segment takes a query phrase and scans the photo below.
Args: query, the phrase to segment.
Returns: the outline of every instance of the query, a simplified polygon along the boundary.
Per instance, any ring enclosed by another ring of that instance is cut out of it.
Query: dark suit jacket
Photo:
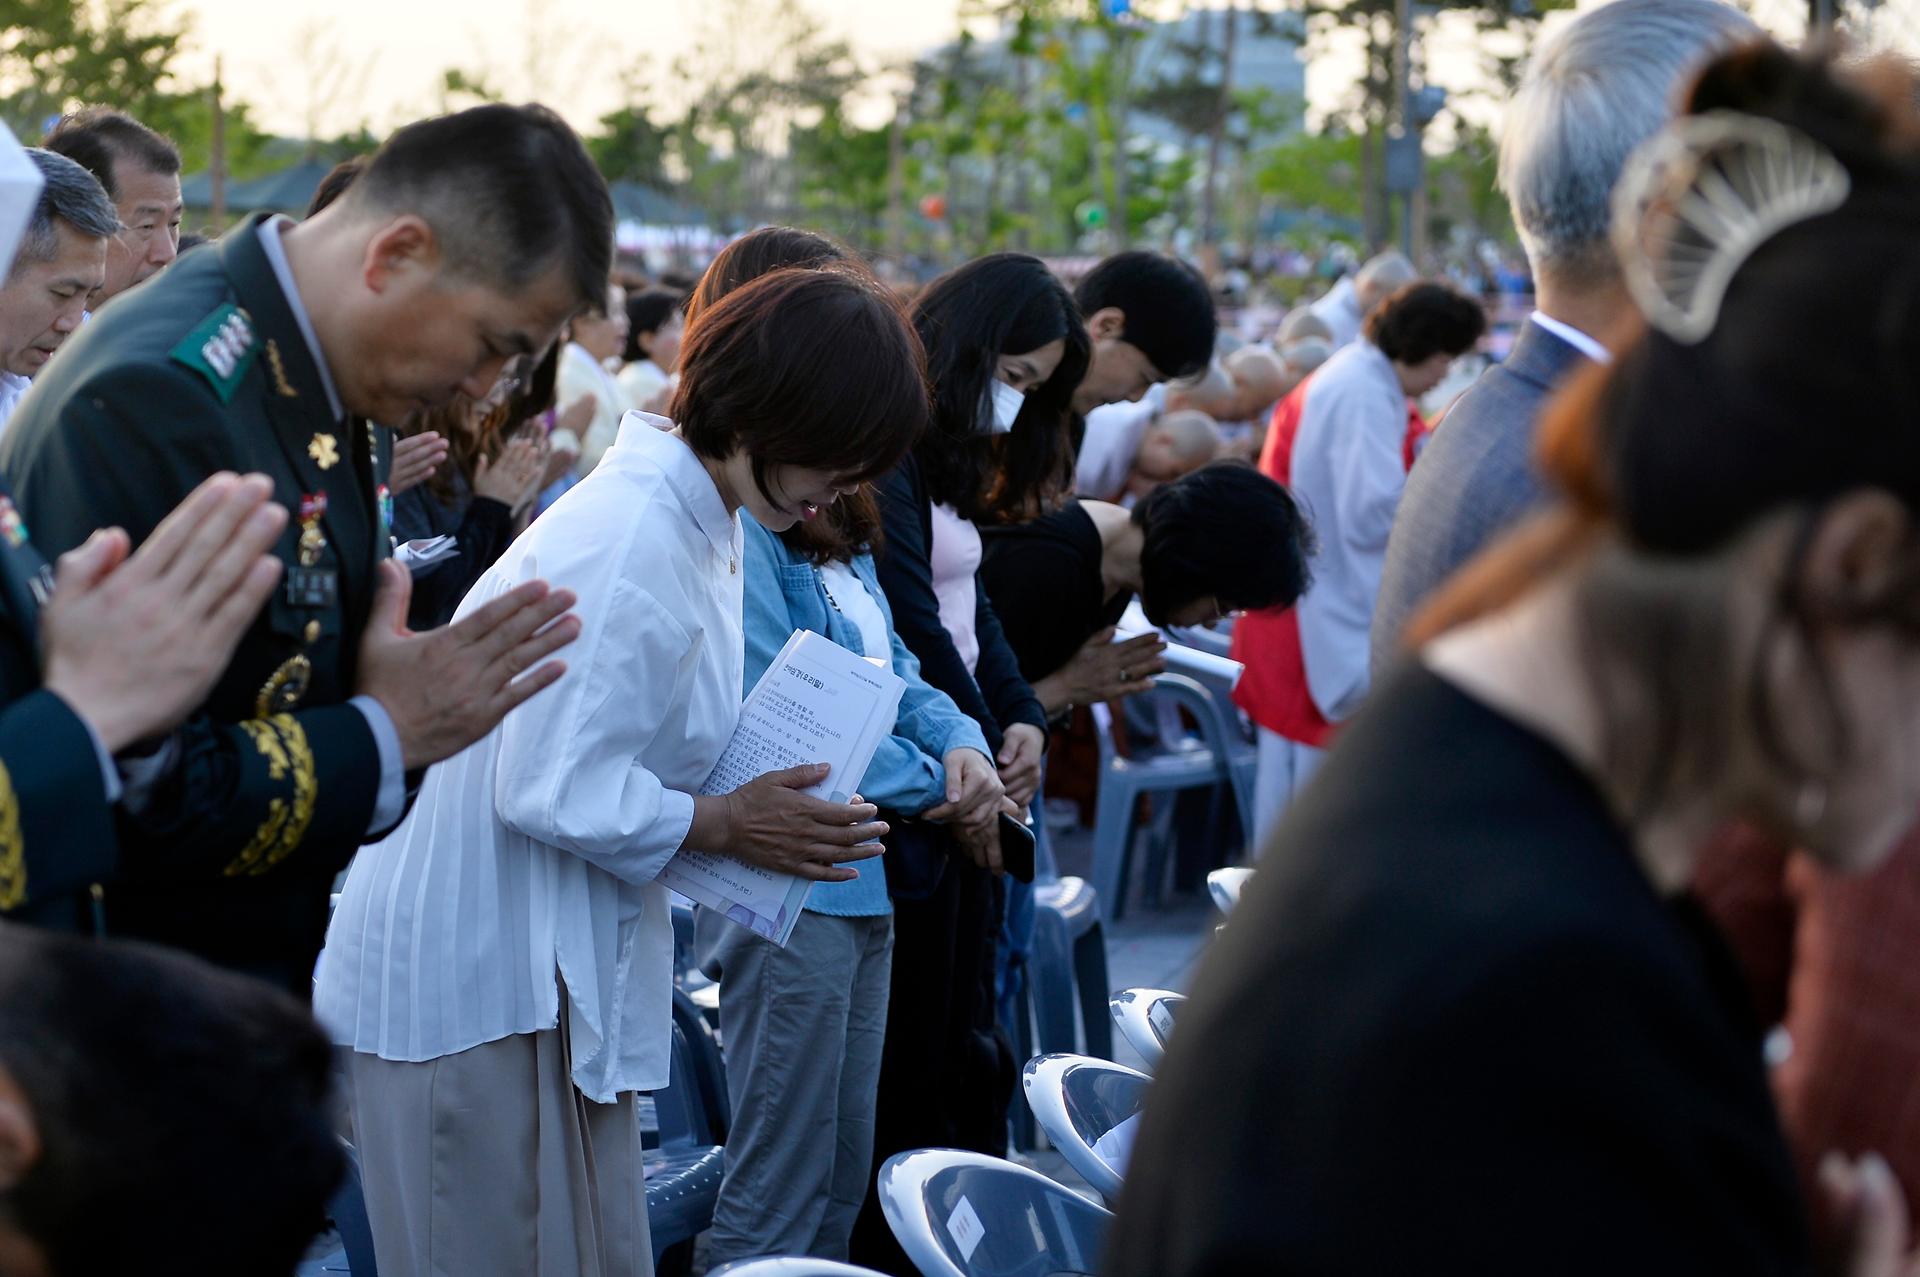
[[[0,536],[0,843],[0,916],[66,930],[89,930],[93,927],[90,887],[111,877],[118,850],[100,756],[90,731],[60,697],[41,688],[38,634],[40,597],[46,586],[45,562],[28,539]],[[12,501],[6,486],[0,482],[0,501]],[[9,518],[0,527],[14,526]]]
[[[119,525],[138,543],[205,477],[221,469],[264,472],[275,481],[275,499],[296,513],[276,549],[289,575],[245,635],[202,709],[180,733],[181,761],[138,817],[121,816],[121,867],[105,906],[108,930],[167,943],[275,981],[304,997],[324,934],[329,886],[367,833],[381,778],[376,742],[360,710],[346,703],[354,688],[359,640],[369,614],[377,562],[390,553],[382,499],[392,440],[361,420],[334,420],[317,368],[258,238],[256,218],[103,308],[47,368],[8,426],[0,458],[38,542],[51,554],[77,545],[98,526]],[[323,546],[313,567],[335,582],[331,598],[321,605],[294,595],[303,499],[323,495]],[[295,704],[266,692],[296,657],[311,667],[306,690]]]
[[[1731,959],[1695,907],[1659,898],[1597,789],[1560,750],[1412,663],[1382,685],[1285,820],[1198,976],[1149,1095],[1103,1270],[1110,1277],[1243,1277],[1457,1273],[1496,1277],[1806,1273],[1810,1267],[1802,1206],[1763,1074],[1760,1032]]]
[[[1545,492],[1532,464],[1534,425],[1547,398],[1585,359],[1574,347],[1529,320],[1523,327],[1507,360],[1486,372],[1448,412],[1426,444],[1407,479],[1390,536],[1371,630],[1372,666],[1376,680],[1398,653],[1400,634],[1417,609],[1437,587],[1492,540],[1542,501]]]

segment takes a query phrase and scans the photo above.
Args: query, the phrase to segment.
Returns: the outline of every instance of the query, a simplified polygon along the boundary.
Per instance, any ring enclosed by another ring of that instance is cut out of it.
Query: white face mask
[[[988,426],[986,432],[993,435],[1010,433],[1025,401],[1025,394],[997,377],[990,380],[986,402]]]

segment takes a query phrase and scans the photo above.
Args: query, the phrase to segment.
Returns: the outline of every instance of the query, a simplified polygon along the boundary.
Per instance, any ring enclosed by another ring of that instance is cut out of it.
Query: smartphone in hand
[[[1031,883],[1035,877],[1036,859],[1036,836],[1030,826],[1003,812],[998,817],[998,828],[1002,865],[1007,873],[1022,883]]]

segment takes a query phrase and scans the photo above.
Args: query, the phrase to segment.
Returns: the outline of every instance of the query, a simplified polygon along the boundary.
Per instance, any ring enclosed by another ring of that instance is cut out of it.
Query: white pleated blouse
[[[464,599],[460,616],[535,576],[576,591],[583,633],[561,654],[568,671],[480,742],[430,771],[410,815],[387,839],[357,854],[332,922],[316,985],[315,1012],[337,1043],[393,1061],[427,1061],[510,1035],[556,1028],[563,995],[571,1034],[574,1084],[591,1100],[610,1103],[618,1093],[668,1084],[672,934],[667,892],[653,879],[687,836],[693,800],[734,730],[743,687],[741,531],[697,457],[656,418],[629,412],[602,464],[531,525]]]

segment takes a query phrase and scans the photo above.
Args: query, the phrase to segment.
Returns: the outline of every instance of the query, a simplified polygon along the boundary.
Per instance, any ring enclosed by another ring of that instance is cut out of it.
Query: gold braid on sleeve
[[[317,795],[315,764],[303,726],[289,714],[242,722],[240,726],[267,762],[269,776],[273,781],[291,780],[291,797],[276,797],[269,802],[266,817],[240,855],[224,869],[225,876],[260,875],[268,872],[298,848],[310,823]]]
[[[4,764],[0,762],[0,910],[12,910],[24,903],[27,893],[27,875],[18,799],[10,774]]]

